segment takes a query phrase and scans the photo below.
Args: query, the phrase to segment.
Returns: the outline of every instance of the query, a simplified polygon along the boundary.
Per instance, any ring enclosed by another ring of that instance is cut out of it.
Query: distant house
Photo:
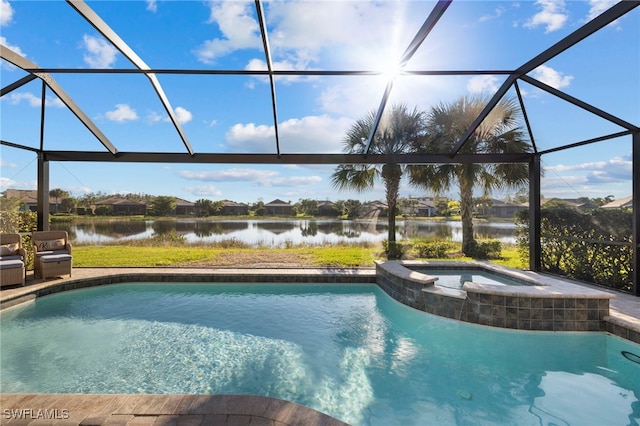
[[[437,210],[435,206],[435,200],[429,196],[425,198],[417,198],[418,203],[415,207],[415,215],[418,217],[432,217],[437,215]]]
[[[495,199],[490,199],[489,207],[482,209],[480,209],[482,214],[486,216],[500,218],[513,218],[515,214],[519,212],[528,210],[528,206],[526,205]]]
[[[603,205],[601,208],[606,209],[623,209],[632,208],[633,202],[633,196],[629,196],[629,197],[622,198]]]
[[[387,204],[381,201],[375,200],[377,201],[368,202],[360,206],[358,210],[357,216],[364,218],[375,218],[379,216],[387,216]]]
[[[334,203],[330,201],[319,201],[317,205],[318,214],[319,216],[334,217],[338,216],[340,214],[335,207]]]
[[[222,208],[220,214],[228,216],[241,215],[248,215],[249,207],[246,203],[238,203],[233,201],[227,200],[222,200]]]
[[[175,215],[180,216],[190,216],[195,215],[195,204],[191,202],[179,198],[175,198],[176,206],[175,211]]]
[[[294,215],[294,210],[291,204],[278,199],[276,199],[264,205],[266,215],[277,215],[290,216]]]
[[[95,208],[104,207],[108,210],[110,215],[145,215],[146,213],[147,207],[145,203],[138,202],[119,197],[112,197],[107,199],[95,202]]]
[[[550,198],[541,198],[541,207],[548,203],[552,202],[575,208],[579,210],[592,210],[599,207],[599,206],[591,202],[584,202],[583,200],[577,199]]]
[[[38,202],[37,201],[37,190],[30,190],[10,189],[5,190],[5,198],[12,198],[20,200],[21,205],[20,210],[25,211],[37,211]],[[55,197],[49,196],[49,213],[57,213],[56,201]]]

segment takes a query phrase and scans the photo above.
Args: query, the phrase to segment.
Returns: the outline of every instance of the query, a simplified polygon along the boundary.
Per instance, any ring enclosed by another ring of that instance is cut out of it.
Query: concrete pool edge
[[[526,271],[517,270],[481,261],[376,261],[377,284],[392,297],[404,304],[432,314],[467,322],[494,327],[538,331],[590,331],[607,332],[640,344],[640,322],[637,317],[621,314],[616,311],[610,311],[610,301],[619,297],[615,293],[579,284],[569,280]],[[438,286],[435,278],[414,269],[478,269],[517,280],[528,285],[510,286],[500,286],[467,282],[461,290]]]

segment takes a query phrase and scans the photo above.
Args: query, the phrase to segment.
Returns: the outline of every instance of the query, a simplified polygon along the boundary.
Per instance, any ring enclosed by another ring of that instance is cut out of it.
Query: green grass
[[[280,266],[339,267],[374,267],[374,260],[384,260],[381,247],[377,245],[344,245],[308,247],[271,248],[223,247],[200,245],[178,245],[174,246],[161,244],[156,246],[107,245],[103,246],[77,246],[73,248],[74,267],[136,267],[187,266],[212,267],[221,266]],[[522,263],[515,246],[505,246],[502,251],[502,258],[490,262],[517,269],[527,268]],[[445,260],[474,260],[467,257],[451,255]],[[444,260],[442,259],[417,259],[421,260]]]

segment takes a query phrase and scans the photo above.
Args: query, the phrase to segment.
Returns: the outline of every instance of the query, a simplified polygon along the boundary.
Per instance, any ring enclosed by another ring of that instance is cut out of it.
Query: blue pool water
[[[425,269],[417,271],[437,278],[436,285],[457,289],[462,289],[465,282],[470,281],[476,283],[496,285],[522,286],[527,284],[513,279],[481,270],[477,269],[471,269],[467,270],[461,269]]]
[[[35,393],[206,393],[267,395],[303,404],[355,425],[637,425],[640,421],[640,365],[623,356],[622,351],[640,355],[640,346],[607,334],[527,332],[489,328],[436,317],[401,305],[374,285],[280,284],[119,284],[73,291],[47,296],[25,305],[7,309],[0,314],[0,383],[2,392]]]

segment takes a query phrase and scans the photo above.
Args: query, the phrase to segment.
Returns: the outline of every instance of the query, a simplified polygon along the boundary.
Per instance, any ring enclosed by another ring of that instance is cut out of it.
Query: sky
[[[263,1],[274,70],[370,70],[384,72],[393,67],[436,3],[428,1],[398,1],[327,0],[321,1]],[[336,165],[151,164],[50,162],[50,188],[62,188],[77,198],[88,193],[135,193],[176,196],[192,202],[202,198],[250,203],[278,199],[295,202],[306,197],[321,200],[384,200],[384,187],[380,182],[368,192],[339,191],[332,187],[330,177]],[[254,1],[86,1],[148,67],[162,69],[266,70],[266,63]],[[413,71],[456,70],[514,70],[611,6],[613,1],[454,1],[404,69]],[[196,153],[276,153],[269,79],[256,75],[156,75],[190,145]],[[640,7],[528,74],[532,77],[640,127]],[[345,133],[355,121],[378,108],[389,76],[284,76],[275,78],[281,153],[342,153]],[[51,73],[54,79],[121,152],[188,152],[148,78],[138,74],[107,74]],[[134,65],[65,1],[0,1],[0,43],[42,68],[133,69]],[[616,200],[631,195],[631,136],[627,136],[543,156],[542,196],[568,198],[613,196]],[[623,131],[622,128],[523,82],[519,84],[538,150],[544,150]],[[491,96],[505,80],[504,74],[470,76],[397,76],[388,105],[403,103],[423,111],[466,95]],[[0,98],[0,139],[33,149],[40,146],[42,85],[37,78]],[[48,150],[106,151],[104,147],[50,90],[46,91],[43,147]],[[0,189],[36,189],[37,159],[33,151],[0,146]],[[27,75],[3,59],[0,65],[0,84],[3,88]],[[409,186],[405,179],[401,187],[401,197],[432,196],[430,191]],[[494,198],[503,198],[510,193],[493,193]],[[457,198],[456,189],[445,195]]]

